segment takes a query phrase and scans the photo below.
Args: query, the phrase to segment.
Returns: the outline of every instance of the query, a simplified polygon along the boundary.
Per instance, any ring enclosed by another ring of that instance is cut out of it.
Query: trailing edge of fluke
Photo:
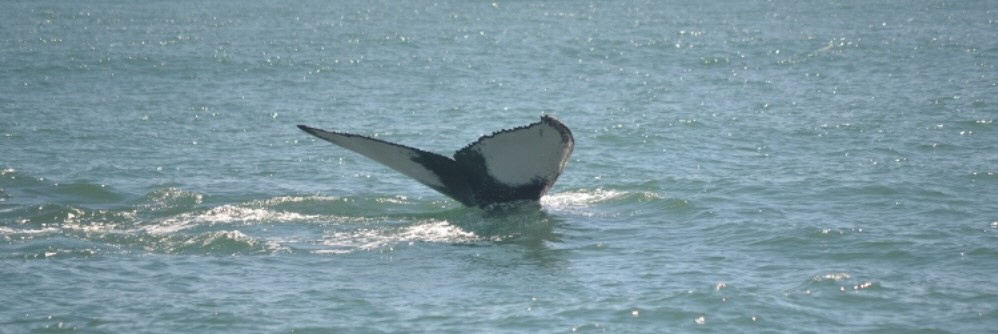
[[[538,201],[553,185],[565,167],[574,145],[574,139],[569,128],[553,117],[544,115],[540,121],[525,126],[502,130],[483,137],[459,150],[451,157],[356,134],[328,131],[301,125],[297,125],[303,131],[374,160],[408,176],[467,206],[487,207],[494,204],[518,201]]]

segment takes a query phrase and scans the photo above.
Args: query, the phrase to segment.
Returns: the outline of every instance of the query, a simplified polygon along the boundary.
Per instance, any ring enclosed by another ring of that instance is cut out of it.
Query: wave
[[[200,254],[223,255],[271,254],[285,252],[304,252],[320,254],[340,254],[392,246],[399,243],[427,242],[432,243],[457,243],[484,240],[476,235],[448,222],[447,218],[459,218],[472,210],[461,209],[456,213],[447,211],[437,214],[399,213],[412,204],[399,198],[347,198],[316,196],[283,196],[215,206],[205,205],[205,195],[174,188],[152,191],[129,205],[116,208],[94,208],[68,203],[57,204],[5,203],[0,221],[0,257],[36,258],[51,258],[55,256],[88,256],[122,253]]]
[[[687,200],[671,199],[655,192],[606,189],[580,189],[550,194],[537,205],[516,205],[488,211],[462,207],[449,201],[398,196],[358,196],[286,195],[211,205],[209,195],[173,187],[157,189],[140,196],[132,196],[103,185],[83,183],[60,185],[38,178],[28,177],[12,169],[4,169],[0,174],[4,197],[0,204],[0,257],[49,258],[56,256],[89,256],[128,253],[238,255],[288,253],[343,254],[361,251],[390,250],[399,245],[426,244],[511,243],[539,244],[560,239],[555,227],[562,223],[563,216],[610,216],[622,211],[641,211],[644,206],[683,208],[690,206]]]

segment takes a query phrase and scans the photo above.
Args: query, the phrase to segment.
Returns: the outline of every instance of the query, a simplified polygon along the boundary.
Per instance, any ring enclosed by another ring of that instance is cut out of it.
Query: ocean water
[[[292,333],[440,333],[865,332],[980,333],[998,329],[998,117],[998,4],[993,1],[493,1],[99,1],[11,1],[0,3],[0,327],[1,333]],[[389,169],[297,130],[297,124],[368,135],[445,154],[495,130],[529,124],[545,113],[556,116],[573,130],[577,146],[564,174],[541,204],[487,211],[465,207]]]

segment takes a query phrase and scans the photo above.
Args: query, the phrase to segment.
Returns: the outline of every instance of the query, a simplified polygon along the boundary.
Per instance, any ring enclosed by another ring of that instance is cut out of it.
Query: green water
[[[174,1],[7,1],[0,5],[0,302],[0,332],[408,333],[413,332],[789,332],[988,332],[998,326],[998,162],[998,7],[990,1],[852,1],[813,3],[776,0],[703,4],[666,1],[364,1],[215,1],[203,4]],[[573,130],[577,146],[564,174],[541,204],[489,212],[467,208],[381,165],[300,132],[295,124],[359,133],[447,155],[494,130],[533,123],[543,114],[555,115]]]

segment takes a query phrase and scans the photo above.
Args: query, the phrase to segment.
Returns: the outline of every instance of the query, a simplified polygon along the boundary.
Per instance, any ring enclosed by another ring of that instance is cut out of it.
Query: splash
[[[369,250],[390,250],[399,245],[423,243],[442,244],[458,244],[500,240],[521,231],[493,231],[499,226],[520,226],[509,222],[508,215],[503,215],[503,223],[496,223],[497,217],[483,217],[479,211],[462,209],[433,213],[405,213],[414,209],[421,212],[428,202],[399,197],[353,198],[314,196],[280,196],[212,206],[206,204],[208,196],[176,188],[165,188],[148,193],[127,206],[95,209],[81,206],[60,205],[18,206],[16,215],[22,218],[0,226],[0,241],[6,241],[14,251],[8,255],[27,258],[50,258],[54,256],[89,256],[97,254],[144,253],[230,255],[269,254],[284,252],[304,252],[316,254],[343,254]]]
[[[479,236],[451,224],[447,221],[435,221],[431,220],[414,225],[400,228],[392,228],[388,227],[367,229],[361,229],[353,231],[339,231],[328,234],[321,243],[324,248],[311,251],[317,254],[339,254],[350,253],[357,250],[364,250],[391,249],[394,245],[407,243],[411,245],[417,242],[434,243],[470,243],[482,240]]]
[[[557,208],[586,207],[599,203],[605,202],[624,197],[628,193],[614,190],[606,190],[599,188],[594,190],[581,190],[552,194],[546,196],[541,199],[541,204],[546,207]]]
[[[552,194],[542,198],[540,202],[543,207],[548,210],[591,217],[597,216],[602,217],[615,217],[624,212],[631,214],[657,210],[664,208],[674,209],[682,211],[692,208],[687,200],[674,198],[668,198],[656,192],[646,191],[625,191],[600,188],[596,189],[584,189]]]

